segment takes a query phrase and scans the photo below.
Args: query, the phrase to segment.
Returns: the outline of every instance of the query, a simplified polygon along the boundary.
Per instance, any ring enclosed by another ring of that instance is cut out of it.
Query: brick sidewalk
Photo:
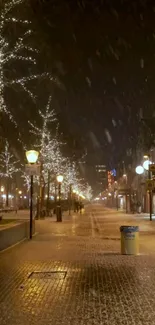
[[[71,325],[87,325],[98,324],[102,325],[125,324],[145,324],[150,325],[155,324],[155,255],[127,256],[121,256],[119,253],[119,241],[101,239],[95,231],[89,209],[84,215],[73,215],[71,219],[65,215],[62,223],[57,223],[50,219],[38,221],[36,226],[39,233],[31,242],[25,242],[12,249],[0,254],[1,261],[0,274],[0,325],[14,325],[56,325],[60,324]]]

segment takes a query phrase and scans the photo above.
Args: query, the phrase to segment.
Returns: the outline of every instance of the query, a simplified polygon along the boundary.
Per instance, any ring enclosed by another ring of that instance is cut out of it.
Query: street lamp
[[[137,166],[135,170],[138,175],[140,175],[144,173],[144,170],[143,166],[139,165],[140,166]]]
[[[144,158],[148,160],[145,160],[142,167],[141,165],[136,167],[136,169],[135,169],[137,174],[140,175],[144,173],[144,170],[148,171],[148,176],[149,180],[151,179],[151,175],[149,166],[151,163],[151,162],[148,155],[145,155]],[[152,193],[150,189],[149,191],[149,195],[150,201],[149,199],[150,207],[150,221],[152,221]]]
[[[1,195],[2,201],[1,204],[2,202],[2,206],[3,208],[3,203],[4,193],[5,189],[4,186],[1,186],[0,191],[1,189]]]
[[[150,162],[150,155],[145,155],[144,158],[148,159],[144,161],[143,166],[146,171],[148,171],[148,179],[151,180],[151,177],[150,164],[152,164],[151,160]],[[152,221],[152,192],[153,191],[149,190],[149,196],[150,212],[150,221]]]
[[[31,177],[30,192],[30,239],[32,239],[32,235],[33,219],[33,172],[30,177]],[[26,152],[26,156],[27,160],[30,165],[34,165],[37,161],[39,153],[40,152],[38,152],[34,150],[30,150]]]
[[[57,177],[58,187],[58,198],[57,213],[57,222],[62,222],[62,216],[61,201],[61,185],[63,181],[63,177],[62,175],[58,175]]]
[[[37,161],[39,154],[39,152],[34,150],[28,150],[30,151],[26,151],[26,157],[29,164],[35,164]]]
[[[57,178],[57,182],[61,184],[63,181],[63,176],[62,175],[58,175]]]
[[[143,164],[144,169],[148,171],[149,171],[149,166],[151,163],[151,161],[149,160],[145,160]]]
[[[5,189],[4,190],[4,186],[1,186],[1,192],[3,193]]]

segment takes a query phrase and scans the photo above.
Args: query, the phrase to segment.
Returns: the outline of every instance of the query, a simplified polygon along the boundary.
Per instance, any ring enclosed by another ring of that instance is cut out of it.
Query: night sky
[[[87,149],[86,169],[88,176],[91,174],[93,165],[100,162],[107,164],[110,169],[116,167],[121,160],[131,160],[137,141],[139,119],[143,117],[153,117],[155,110],[155,6],[152,1],[84,1],[57,1],[45,1],[33,0],[28,3],[24,12],[32,22],[34,33],[30,41],[40,50],[37,71],[48,71],[60,81],[58,85],[41,82],[34,86],[38,99],[37,107],[46,105],[48,93],[53,93],[53,105],[57,112],[60,123],[60,127],[68,144],[68,154],[72,150],[80,155]],[[21,123],[24,131],[24,121],[36,117],[36,108],[28,98],[23,98],[20,107],[14,98],[14,106],[18,107],[16,111],[20,121],[24,111],[25,116]],[[92,175],[90,180],[94,180]]]

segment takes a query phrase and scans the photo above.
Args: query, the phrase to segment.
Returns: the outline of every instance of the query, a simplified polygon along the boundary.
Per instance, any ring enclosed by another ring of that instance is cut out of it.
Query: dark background
[[[39,50],[36,72],[48,71],[58,79],[58,84],[44,80],[33,83],[30,86],[38,97],[37,105],[25,95],[17,98],[10,90],[9,101],[12,97],[11,105],[23,135],[28,142],[29,135],[25,133],[27,120],[37,120],[37,109],[46,105],[50,92],[53,96],[53,106],[56,110],[60,123],[60,128],[67,143],[65,154],[74,155],[78,158],[87,150],[86,164],[81,168],[90,181],[94,181],[93,165],[100,163],[106,163],[108,168],[117,168],[118,164],[125,160],[126,165],[132,162],[134,152],[139,134],[139,121],[145,117],[150,118],[154,117],[155,107],[155,5],[152,1],[71,1],[49,1],[30,0],[24,8],[18,14],[28,16],[32,23],[34,32],[30,40]]]

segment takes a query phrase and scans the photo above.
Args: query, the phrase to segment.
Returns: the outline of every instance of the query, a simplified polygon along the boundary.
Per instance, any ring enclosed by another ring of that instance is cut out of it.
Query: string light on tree
[[[12,154],[10,150],[8,141],[6,139],[4,147],[4,151],[1,152],[0,157],[0,177],[4,177],[2,178],[6,179],[6,204],[8,207],[8,201],[9,187],[8,189],[9,184],[9,180],[13,178],[13,175],[19,171],[20,170],[17,166],[18,162],[17,159],[16,161],[14,155]]]
[[[13,174],[14,174],[19,171],[19,167],[18,169],[17,164],[20,161],[16,161],[14,156],[10,151],[9,144],[7,140],[5,142],[4,151],[1,152],[0,157],[0,176],[6,178],[12,178]]]
[[[61,154],[60,147],[60,142],[58,138],[57,134],[56,134],[52,136],[50,130],[50,128],[54,126],[57,121],[55,112],[51,107],[51,101],[52,99],[50,95],[45,111],[43,111],[39,110],[39,114],[41,122],[40,127],[33,123],[29,121],[30,129],[30,133],[32,133],[35,137],[35,147],[39,150],[40,154],[40,158],[42,165],[42,172],[45,178],[47,177],[47,171],[49,170],[56,174],[61,171],[59,168],[63,162],[63,158]]]
[[[37,74],[31,74],[28,76],[19,76],[19,74],[22,69],[18,70],[18,61],[24,63],[24,69],[26,65],[28,71],[32,71],[32,65],[36,65],[36,53],[38,53],[37,49],[36,49],[29,45],[29,38],[32,34],[32,30],[30,29],[31,21],[19,19],[14,16],[14,12],[20,10],[20,6],[23,6],[25,0],[9,0],[7,1],[2,1],[1,5],[0,20],[0,110],[6,113],[9,118],[14,124],[17,127],[16,121],[11,111],[8,107],[8,103],[6,101],[6,96],[4,96],[9,88],[14,89],[17,85],[19,89],[26,91],[31,98],[35,101],[35,96],[28,87],[28,83],[33,80],[40,78],[47,78],[51,80],[56,80],[47,72],[39,75]],[[6,30],[16,31],[11,39],[11,40],[6,36]],[[10,70],[10,65],[13,71],[17,72],[13,77],[8,77],[7,71]],[[15,39],[14,43],[13,43],[12,39]]]
[[[38,179],[38,183],[40,183],[40,188],[42,186],[43,190],[41,190],[43,197],[46,184],[53,192],[53,187],[49,185],[50,180],[49,173],[56,177],[56,175],[61,174],[64,176],[64,180],[62,184],[62,192],[67,194],[72,183],[76,189],[81,193],[86,190],[86,186],[82,185],[82,181],[80,177],[79,171],[74,161],[70,161],[68,158],[64,157],[62,153],[62,149],[63,143],[60,141],[58,131],[58,125],[56,116],[55,112],[51,107],[52,100],[51,95],[48,100],[47,105],[44,110],[39,110],[40,124],[39,126],[36,124],[29,121],[30,128],[30,132],[35,138],[34,146],[40,153],[41,172],[42,182],[41,186],[40,180],[40,176]],[[86,156],[83,156],[82,158],[82,159]],[[53,132],[50,131],[53,130]]]

